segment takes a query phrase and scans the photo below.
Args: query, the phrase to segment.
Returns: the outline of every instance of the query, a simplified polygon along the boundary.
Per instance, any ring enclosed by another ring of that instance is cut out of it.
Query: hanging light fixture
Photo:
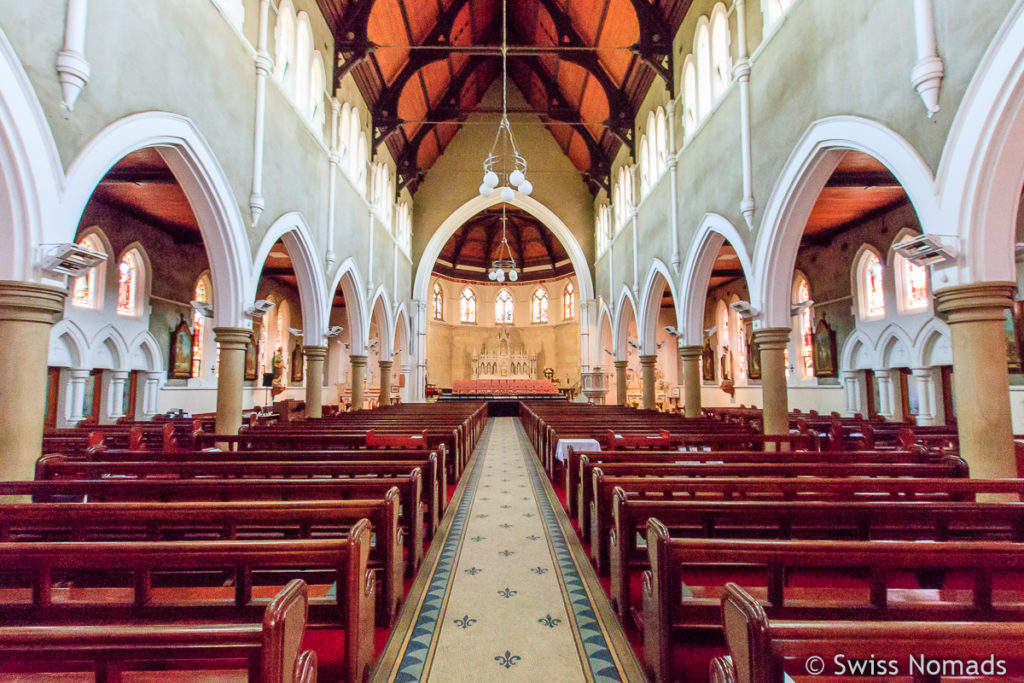
[[[527,164],[525,158],[520,154],[513,135],[507,113],[507,49],[507,0],[502,1],[502,43],[501,47],[502,65],[502,116],[491,150],[483,164],[484,176],[479,191],[481,196],[488,197],[498,191],[503,202],[510,202],[514,200],[516,191],[525,196],[531,195],[534,185],[526,178]],[[512,169],[509,173],[509,165]]]
[[[502,239],[498,246],[497,257],[492,262],[491,267],[488,271],[488,278],[493,281],[503,282],[507,279],[512,282],[517,282],[519,275],[518,268],[507,239],[507,217],[505,205],[503,206],[501,219],[502,227]],[[506,257],[501,256],[503,247]]]

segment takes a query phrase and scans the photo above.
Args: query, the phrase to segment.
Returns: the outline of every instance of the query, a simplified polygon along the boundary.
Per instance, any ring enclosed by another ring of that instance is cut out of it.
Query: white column
[[[143,373],[140,379],[139,396],[137,400],[136,417],[141,420],[150,420],[158,413],[158,405],[159,393],[162,381],[165,376],[163,372],[156,371]]]
[[[338,136],[340,108],[340,103],[336,97],[331,97],[331,104],[332,113],[331,122],[331,139],[330,143],[329,162],[328,206],[327,227],[326,264],[329,271],[336,261],[336,257],[334,248],[335,244],[336,206],[336,182],[337,170],[340,163],[339,143]]]
[[[68,0],[66,14],[66,24],[62,49],[57,53],[56,68],[61,86],[63,103],[67,111],[73,111],[77,98],[90,79],[90,66],[84,55],[87,23],[87,0]]]
[[[915,382],[919,399],[919,410],[916,423],[921,426],[929,426],[936,424],[936,403],[933,368],[913,368],[911,381]]]
[[[938,102],[944,74],[944,62],[938,55],[935,29],[934,0],[914,0],[916,39],[918,60],[911,73],[912,85],[924,102],[930,119],[940,108]]]
[[[879,414],[888,419],[894,419],[897,412],[894,405],[894,398],[890,370],[876,370],[874,374],[879,388],[879,405],[876,407]]]
[[[858,373],[854,371],[841,371],[841,380],[844,387],[844,392],[846,408],[846,412],[850,415],[861,412],[861,393],[859,383]]]
[[[123,404],[125,384],[130,374],[126,371],[110,371],[104,373],[103,391],[105,392],[103,404],[105,414],[101,416],[101,422],[108,424],[116,423],[118,419],[124,416]]]
[[[72,369],[68,371],[68,389],[67,393],[68,401],[65,414],[67,423],[73,425],[83,420],[85,415],[84,404],[85,393],[84,391],[85,383],[90,376],[91,370],[87,369]]]
[[[594,307],[594,300],[585,300],[581,297],[579,303],[578,319],[580,323],[581,347],[581,376],[589,371],[591,363],[592,352],[591,345],[591,313]]]
[[[411,305],[413,312],[411,319],[413,326],[413,339],[409,342],[415,344],[415,351],[410,356],[416,359],[416,364],[408,394],[410,402],[425,403],[425,386],[427,365],[426,360],[426,301],[412,300]]]
[[[266,92],[266,80],[272,68],[272,61],[267,49],[267,41],[270,0],[260,0],[259,30],[257,52],[254,58],[256,70],[256,92],[253,155],[252,185],[250,199],[251,222],[253,226],[257,224],[266,205],[262,193]]]
[[[633,281],[632,288],[634,297],[639,298],[639,251],[638,228],[638,214],[639,212],[637,207],[633,207],[631,213],[632,238],[633,246]]]
[[[748,228],[753,229],[753,220],[756,204],[753,196],[752,177],[752,154],[750,100],[750,80],[751,68],[746,47],[745,0],[736,0],[738,58],[732,72],[739,82],[740,104],[740,122],[743,198],[741,202],[741,212],[746,221]]]
[[[677,170],[678,163],[676,141],[675,99],[671,99],[667,104],[666,111],[668,119],[669,151],[667,158],[667,163],[669,171],[670,191],[670,228],[672,235],[672,269],[675,274],[680,273],[681,261],[679,246],[678,223],[678,203]]]

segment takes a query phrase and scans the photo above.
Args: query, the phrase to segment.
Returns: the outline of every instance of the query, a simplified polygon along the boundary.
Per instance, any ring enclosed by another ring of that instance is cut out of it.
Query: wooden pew
[[[146,451],[108,450],[101,447],[90,452],[83,460],[111,462],[185,462],[194,461],[217,462],[223,461],[234,462],[335,462],[358,461],[390,462],[416,460],[434,456],[437,460],[438,483],[439,493],[447,491],[448,483],[447,470],[443,450],[426,453],[420,450],[384,450],[308,451],[222,451],[206,450]],[[441,512],[446,508],[447,495],[440,495],[438,505]]]
[[[379,601],[375,611],[380,625],[391,627],[403,596],[404,539],[399,523],[399,490],[393,487],[379,500],[261,502],[119,503],[41,503],[0,505],[0,542],[79,542],[209,540],[260,540],[346,538],[353,525],[361,519],[369,520],[375,539],[369,554],[369,567],[380,574]]]
[[[600,469],[607,476],[626,475],[644,477],[698,478],[703,477],[781,477],[800,478],[807,477],[862,478],[866,477],[953,478],[967,478],[969,474],[967,463],[957,456],[946,456],[929,463],[863,463],[751,462],[680,464],[621,462],[593,464],[586,456],[581,456],[578,510],[581,531],[590,529],[594,484],[593,470]],[[610,521],[610,511],[606,519]]]
[[[237,659],[245,662],[249,680],[255,683],[316,683],[316,660],[314,651],[299,652],[302,633],[305,627],[308,604],[306,583],[297,579],[288,583],[267,606],[261,624],[157,624],[75,625],[20,627],[0,626],[0,673],[64,672],[89,668],[98,683],[120,681],[122,672],[146,670],[196,671],[203,669],[225,670],[235,668]],[[185,680],[183,676],[170,673],[171,680]]]
[[[128,622],[213,622],[250,623],[260,620],[267,600],[260,597],[298,575],[323,577],[322,582],[336,586],[332,597],[327,584],[310,585],[308,610],[310,627],[344,629],[346,681],[364,681],[373,660],[374,578],[367,566],[371,530],[368,521],[359,521],[345,540],[171,542],[159,543],[0,543],[0,563],[18,583],[0,591],[0,604],[7,626],[113,625]],[[196,586],[196,575],[222,570],[233,577],[232,585]],[[66,588],[59,582],[81,576],[83,572],[102,574],[105,585],[95,588],[85,585]]]
[[[939,461],[943,455],[920,447],[904,450],[824,452],[806,451],[772,452],[741,450],[707,450],[682,452],[674,450],[624,451],[580,451],[570,448],[565,480],[567,501],[577,503],[569,507],[569,515],[575,519],[579,514],[577,507],[579,495],[577,488],[582,477],[581,464],[583,457],[592,464],[629,462],[672,463],[786,463],[926,463]]]
[[[362,479],[228,480],[209,480],[117,479],[61,481],[16,481],[0,482],[0,496],[30,497],[33,502],[129,502],[270,501],[332,501],[384,499],[393,487],[399,490],[400,508],[399,521],[408,540],[409,560],[405,569],[411,577],[422,562],[424,547],[423,505],[419,504],[421,476],[418,469],[403,477],[382,477]]]
[[[829,621],[858,620],[1020,621],[1024,616],[1024,545],[1009,543],[985,542],[926,543],[898,541],[843,542],[828,541],[696,540],[671,538],[666,527],[654,518],[647,525],[647,542],[651,569],[643,575],[643,613],[644,657],[658,681],[674,680],[672,647],[676,639],[694,631],[719,629],[721,597],[726,581],[741,581],[756,595],[771,618]],[[944,573],[969,577],[969,587],[942,589]],[[684,585],[684,577],[699,576],[702,585]],[[718,573],[731,575],[729,579],[718,581]]]
[[[439,523],[440,486],[436,456],[429,455],[421,456],[419,460],[380,462],[370,460],[333,462],[313,461],[253,462],[243,461],[139,462],[106,462],[71,460],[58,455],[46,455],[37,460],[35,475],[37,481],[78,479],[95,480],[106,478],[167,478],[191,480],[202,479],[279,479],[284,480],[324,478],[381,478],[400,477],[419,470],[422,478],[420,499],[424,506],[427,517],[426,540],[432,539]]]
[[[656,518],[668,528],[673,538],[792,539],[835,540],[951,540],[1024,542],[1024,503],[923,502],[905,501],[714,501],[650,500],[631,498],[617,486],[614,495],[614,523],[608,535],[610,548],[611,602],[621,617],[631,616],[635,586],[644,570],[649,569],[647,549],[638,549],[637,534],[645,533],[649,519]]]
[[[1006,623],[966,620],[955,622],[919,621],[849,621],[829,622],[770,619],[758,601],[736,583],[726,585],[721,608],[723,628],[731,656],[718,658],[711,665],[711,683],[785,683],[787,669],[799,680],[810,670],[822,669],[821,675],[852,676],[854,662],[863,662],[856,671],[891,681],[939,680],[929,673],[945,670],[959,681],[1000,679],[1008,675],[1020,676],[1024,671],[1021,654],[1024,650],[1024,623]],[[974,675],[963,675],[970,671],[968,661],[975,661]]]

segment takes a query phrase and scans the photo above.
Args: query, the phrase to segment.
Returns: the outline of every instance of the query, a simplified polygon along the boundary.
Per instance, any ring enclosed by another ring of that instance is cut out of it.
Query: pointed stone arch
[[[292,262],[298,286],[303,325],[303,345],[318,346],[323,345],[327,322],[324,313],[329,310],[328,292],[319,254],[314,244],[310,227],[300,212],[291,212],[283,215],[274,222],[264,236],[253,260],[252,278],[247,289],[247,301],[252,301],[255,297],[264,264],[277,240],[282,241]]]
[[[657,350],[657,330],[663,293],[666,288],[670,291],[673,301],[675,324],[678,330],[681,326],[679,312],[679,300],[671,271],[665,263],[659,259],[653,259],[644,281],[640,306],[640,319],[638,323],[639,342],[643,354],[655,354]]]
[[[197,220],[210,265],[214,294],[214,322],[218,327],[251,327],[251,322],[244,314],[247,287],[251,279],[251,258],[247,231],[230,183],[212,149],[195,124],[184,116],[163,112],[148,112],[125,117],[109,125],[88,143],[72,164],[67,174],[61,208],[59,241],[72,241],[81,216],[96,187],[109,170],[125,156],[141,149],[152,148],[157,150],[181,187]]]
[[[684,265],[682,279],[677,291],[687,292],[686,303],[676,303],[686,345],[699,346],[705,342],[703,335],[706,297],[714,264],[723,245],[728,242],[736,252],[748,284],[753,304],[756,296],[752,284],[752,266],[743,235],[722,215],[707,212],[703,217],[691,243]]]
[[[886,166],[901,184],[916,212],[923,232],[933,232],[938,222],[938,208],[934,182],[930,169],[913,147],[903,138],[880,123],[854,116],[835,116],[812,123],[786,161],[767,203],[754,247],[751,287],[752,305],[762,313],[756,324],[765,327],[788,327],[790,323],[789,288],[801,241],[810,213],[822,190],[846,151],[853,150],[869,154]]]
[[[348,319],[350,346],[350,355],[364,355],[368,341],[369,317],[364,295],[363,281],[354,258],[350,257],[339,266],[334,275],[325,306],[324,319],[329,321],[333,298],[333,294],[340,286],[343,292]]]
[[[621,361],[627,360],[628,352],[629,331],[628,324],[632,320],[639,336],[639,320],[637,316],[637,304],[629,287],[623,286],[616,306],[615,321],[613,328],[613,337],[615,360]]]

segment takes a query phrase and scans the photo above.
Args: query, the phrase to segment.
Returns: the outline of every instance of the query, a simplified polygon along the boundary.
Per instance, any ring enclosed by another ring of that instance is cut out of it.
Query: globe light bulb
[[[504,202],[510,202],[514,200],[515,196],[515,191],[511,188],[506,186],[501,188],[500,194],[501,198]]]
[[[529,180],[525,179],[518,185],[518,190],[521,194],[525,196],[529,196],[533,190],[533,185]]]
[[[488,278],[493,281],[496,280],[496,273],[495,271],[491,271],[489,272],[488,273]]]
[[[488,197],[492,195],[494,191],[494,188],[489,186],[485,183],[479,187],[479,194],[483,197]]]
[[[506,278],[505,277],[504,271],[499,269],[497,272],[497,281],[500,282],[504,282]]]
[[[515,282],[518,280],[518,275],[517,271],[513,270],[512,269],[509,273],[508,278],[510,281]]]
[[[496,172],[492,171],[488,171],[484,176],[483,180],[484,184],[493,189],[497,187],[499,183],[499,178]]]
[[[509,181],[513,187],[519,187],[521,183],[525,180],[525,176],[521,170],[517,169],[511,173],[509,177]]]

